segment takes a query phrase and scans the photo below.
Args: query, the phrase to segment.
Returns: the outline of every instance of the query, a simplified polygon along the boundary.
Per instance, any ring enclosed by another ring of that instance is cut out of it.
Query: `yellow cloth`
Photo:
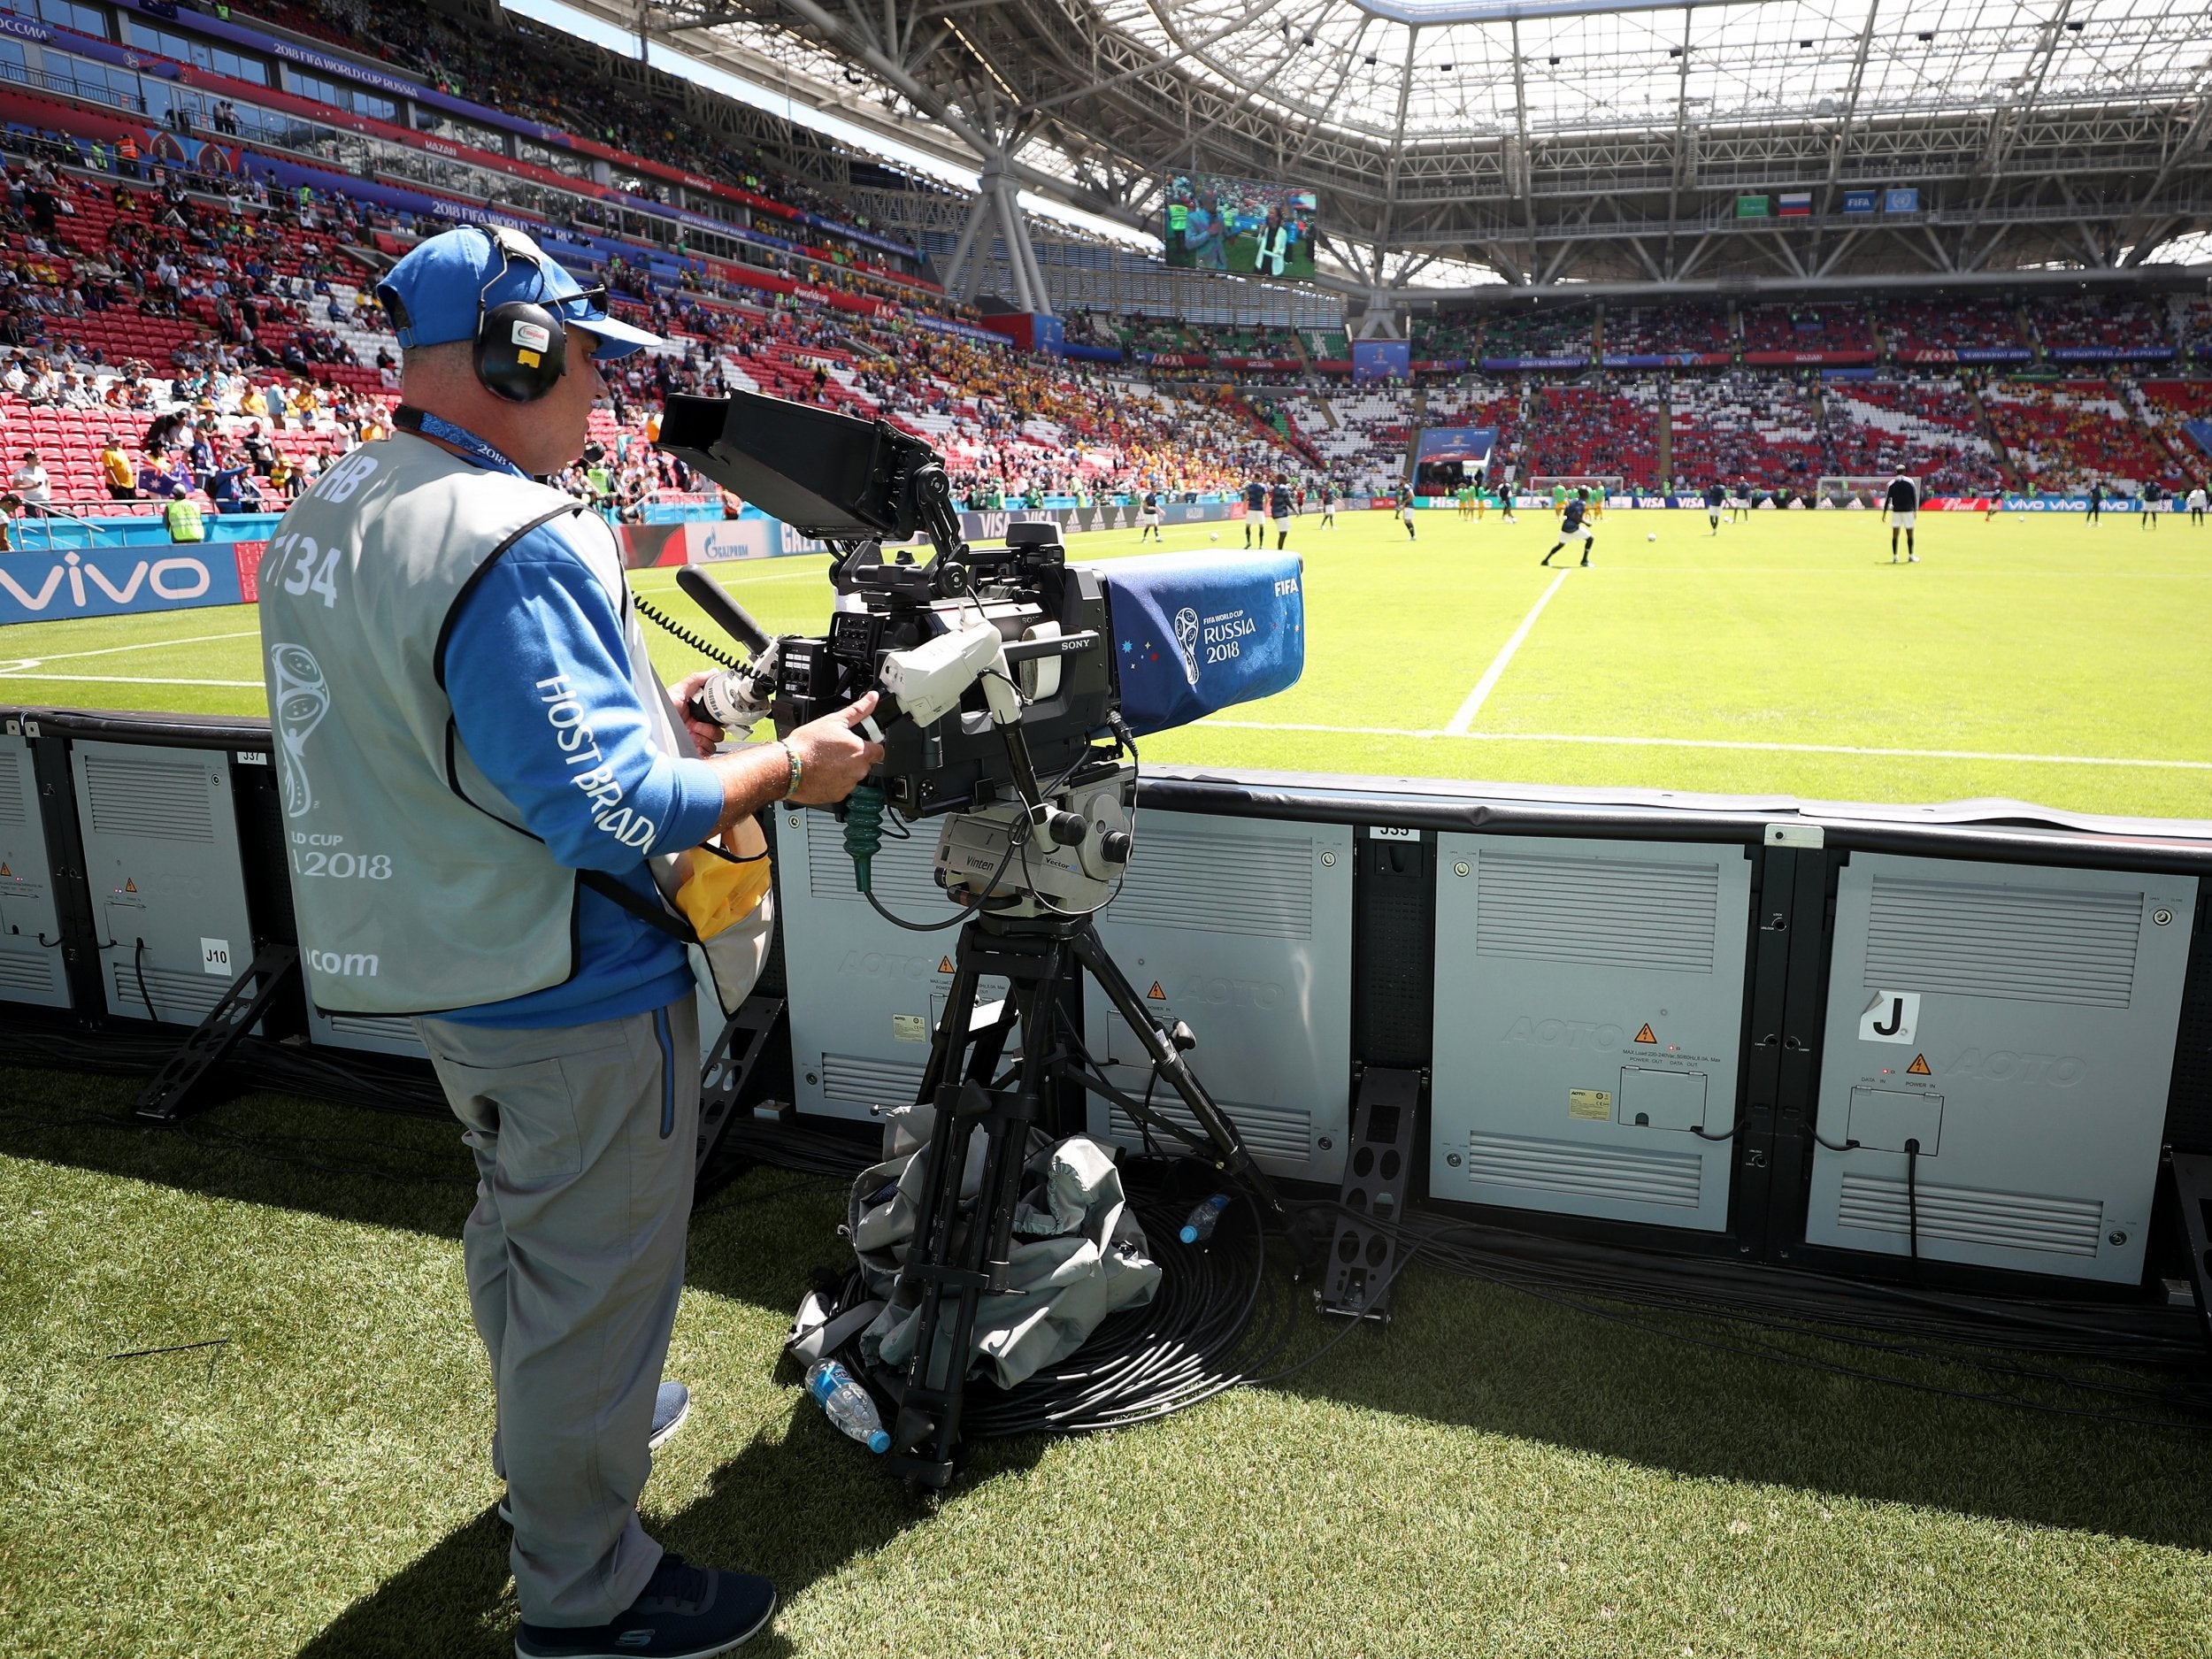
[[[772,867],[764,836],[755,819],[741,818],[726,838],[730,851],[745,862],[733,862],[705,849],[695,849],[681,854],[675,903],[703,942],[741,921],[757,909],[772,885]]]
[[[676,895],[676,905],[704,941],[743,920],[756,910],[771,886],[771,860],[765,856],[737,864],[696,849],[683,854],[683,876]]]

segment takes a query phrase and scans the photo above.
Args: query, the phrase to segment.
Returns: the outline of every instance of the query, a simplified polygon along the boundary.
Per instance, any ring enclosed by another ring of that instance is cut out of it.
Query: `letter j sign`
[[[1858,1035],[1863,1041],[1908,1045],[1914,1043],[1921,998],[1918,993],[1877,990],[1859,1020]]]

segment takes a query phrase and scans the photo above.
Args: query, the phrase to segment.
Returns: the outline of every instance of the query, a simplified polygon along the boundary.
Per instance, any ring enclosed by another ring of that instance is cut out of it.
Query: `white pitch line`
[[[1444,730],[1447,735],[1466,735],[1485,702],[1548,603],[1567,579],[1568,572],[1562,570],[1540,596],[1502,648]]]
[[[1196,723],[1200,726],[1428,740],[1450,737],[1471,741],[1546,743],[1818,754],[1915,759],[1933,759],[2212,772],[2212,761],[2111,757],[1745,741],[1608,735],[1477,732],[1237,720],[1210,717]]]
[[[87,676],[73,674],[23,672],[12,670],[0,670],[0,680],[63,681],[88,684],[122,684],[250,688],[263,688],[265,681],[250,680],[150,677]]]
[[[88,650],[47,654],[23,658],[0,659],[0,673],[9,673],[53,662],[118,653],[164,649],[191,644],[257,636],[258,629],[171,640],[164,639]]]

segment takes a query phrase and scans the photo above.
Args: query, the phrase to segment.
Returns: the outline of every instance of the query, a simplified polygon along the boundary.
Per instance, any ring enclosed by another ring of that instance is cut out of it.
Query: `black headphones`
[[[539,260],[522,241],[501,226],[485,229],[501,257],[501,266],[480,292],[472,359],[476,376],[488,391],[509,402],[526,403],[540,400],[553,389],[566,370],[566,332],[565,320],[546,304],[532,301],[511,301],[487,307],[488,290],[503,280],[513,263],[523,263],[543,273]]]
[[[549,394],[566,373],[566,326],[571,320],[586,324],[608,315],[608,289],[603,281],[559,300],[512,301],[488,306],[488,293],[519,263],[539,273],[541,292],[545,285],[545,259],[527,239],[501,226],[479,227],[500,257],[500,266],[480,289],[472,356],[474,373],[486,389],[503,400],[521,403],[534,403]],[[380,285],[377,293],[405,344],[412,322],[397,294]],[[567,308],[581,304],[581,312],[565,314]]]

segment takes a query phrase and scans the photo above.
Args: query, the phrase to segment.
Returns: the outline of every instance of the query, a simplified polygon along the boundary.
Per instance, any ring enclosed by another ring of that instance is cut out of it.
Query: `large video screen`
[[[1310,278],[1315,274],[1314,245],[1317,198],[1314,191],[1199,173],[1176,174],[1169,180],[1164,227],[1165,261],[1171,266],[1274,277]]]

